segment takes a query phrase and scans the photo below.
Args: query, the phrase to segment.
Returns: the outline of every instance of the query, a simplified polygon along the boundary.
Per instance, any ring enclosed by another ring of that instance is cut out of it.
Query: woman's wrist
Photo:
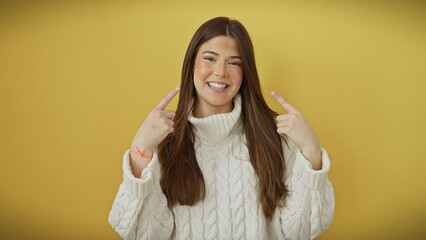
[[[153,157],[153,149],[148,147],[143,147],[132,145],[131,148],[131,152],[137,155],[142,158],[148,159],[152,159]]]
[[[145,169],[150,162],[153,157],[153,148],[148,147],[140,145],[135,145],[137,144],[132,143],[130,149],[130,164],[131,170],[134,176],[138,178],[140,178],[143,170]]]
[[[322,169],[322,151],[320,147],[316,147],[316,148],[305,149],[301,150],[302,155],[308,160],[310,161],[314,170],[318,170]]]

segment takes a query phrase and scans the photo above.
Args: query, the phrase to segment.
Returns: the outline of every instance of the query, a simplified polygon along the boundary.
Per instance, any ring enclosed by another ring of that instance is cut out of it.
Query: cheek
[[[200,74],[204,76],[207,76],[211,74],[212,73],[212,69],[213,69],[211,65],[211,64],[204,62],[203,61],[200,65]]]
[[[203,61],[197,61],[194,67],[194,73],[199,77],[205,77],[211,74],[212,70],[212,68],[211,64],[207,63]]]
[[[243,77],[243,73],[241,69],[237,70],[236,70],[230,73],[230,76],[232,80],[235,84],[241,84]]]

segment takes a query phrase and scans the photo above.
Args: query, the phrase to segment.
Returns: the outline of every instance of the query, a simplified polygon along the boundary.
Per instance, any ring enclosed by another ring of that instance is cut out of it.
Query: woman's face
[[[233,99],[238,92],[242,82],[243,76],[241,57],[238,46],[234,38],[227,36],[217,36],[202,44],[197,53],[194,66],[194,84],[196,89],[197,95],[193,113],[194,117],[205,117],[213,114],[230,112],[233,108]]]

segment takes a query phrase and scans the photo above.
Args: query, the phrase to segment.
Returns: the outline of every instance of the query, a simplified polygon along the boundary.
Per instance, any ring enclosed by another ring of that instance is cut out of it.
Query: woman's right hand
[[[140,176],[142,171],[150,161],[150,158],[144,158],[138,155],[133,152],[137,149],[143,152],[143,154],[147,156],[152,155],[153,149],[163,141],[168,134],[172,133],[174,129],[173,126],[174,124],[173,119],[175,115],[175,112],[171,110],[164,110],[170,102],[178,93],[180,89],[176,87],[163,98],[159,104],[149,113],[140,127],[137,132],[132,142],[131,147],[131,163],[132,171],[135,176]]]

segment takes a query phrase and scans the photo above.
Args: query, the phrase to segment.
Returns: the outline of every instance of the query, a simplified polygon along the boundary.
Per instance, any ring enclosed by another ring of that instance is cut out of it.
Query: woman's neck
[[[189,114],[188,120],[192,125],[194,132],[195,136],[205,144],[214,144],[225,141],[230,134],[232,129],[236,127],[241,115],[241,97],[238,95],[233,101],[231,105],[232,110],[224,113],[211,114],[205,117],[198,117],[194,115],[194,110]]]
[[[228,113],[232,111],[234,107],[233,103],[221,106],[212,106],[207,104],[203,104],[199,101],[196,100],[194,104],[193,115],[194,117],[198,118],[202,118],[210,116],[216,114],[224,113]]]

